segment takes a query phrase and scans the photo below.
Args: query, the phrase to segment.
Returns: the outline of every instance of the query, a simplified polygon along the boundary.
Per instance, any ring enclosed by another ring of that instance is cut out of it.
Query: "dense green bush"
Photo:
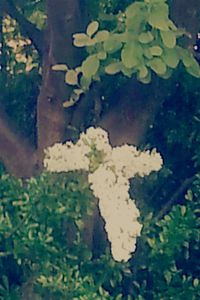
[[[199,210],[200,177],[197,176],[193,191],[187,193],[185,205],[176,205],[169,214],[165,216],[163,220],[157,221],[151,215],[143,218],[144,227],[139,245],[143,251],[139,250],[129,263],[116,263],[112,258],[108,248],[99,258],[94,258],[92,253],[83,242],[83,225],[82,221],[85,215],[90,214],[93,208],[93,198],[84,173],[56,174],[44,173],[37,178],[32,178],[24,183],[5,174],[1,175],[0,186],[0,299],[21,299],[25,283],[29,277],[38,299],[139,299],[193,299],[197,299],[200,295],[198,254],[200,237],[198,216]],[[74,228],[73,232],[66,232],[66,228]]]
[[[199,210],[197,203],[188,202],[184,205],[177,205],[173,207],[172,211],[152,227],[147,226],[143,233],[143,238],[148,245],[146,252],[147,257],[145,260],[147,265],[140,266],[141,270],[138,273],[138,292],[144,297],[140,299],[191,299],[196,299],[200,296],[199,275],[199,267],[197,255],[199,250],[199,243],[200,233],[198,228],[199,224],[198,217],[197,215]]]
[[[0,189],[1,201],[0,220],[0,247],[1,299],[10,299],[12,290],[23,284],[29,277],[33,278],[35,288],[42,298],[46,298],[50,294],[55,295],[55,299],[95,299],[102,299],[113,299],[106,297],[107,293],[100,287],[106,283],[108,288],[111,289],[111,283],[107,284],[112,278],[112,284],[115,286],[121,277],[121,270],[125,267],[114,262],[109,254],[104,254],[101,259],[91,260],[92,254],[83,243],[81,234],[82,222],[83,216],[91,212],[92,208],[92,195],[85,178],[84,174],[49,174],[45,173],[35,179],[31,179],[24,184],[19,180],[14,179],[7,175],[2,175]],[[73,232],[73,236],[70,236],[70,232],[66,230],[67,222],[72,227],[77,228]]]

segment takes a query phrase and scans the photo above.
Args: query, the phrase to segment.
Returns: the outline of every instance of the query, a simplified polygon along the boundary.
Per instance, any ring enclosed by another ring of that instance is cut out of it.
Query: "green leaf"
[[[138,39],[140,43],[146,44],[151,42],[155,39],[154,38],[153,34],[149,31],[148,32],[144,32],[140,34]]]
[[[134,16],[136,17],[131,18],[127,18],[126,21],[126,27],[129,32],[131,31],[132,32],[136,34],[138,34],[143,30],[145,29],[145,16],[142,15],[142,16],[138,14],[138,15]]]
[[[109,53],[113,53],[119,50],[120,48],[121,50],[122,45],[121,41],[120,41],[114,36],[111,37],[105,41],[103,47],[104,45],[104,50]]]
[[[169,20],[168,23],[170,29],[174,31],[178,30],[177,29],[176,25],[174,24],[172,20]]]
[[[83,220],[79,219],[75,221],[75,223],[79,229],[80,230],[82,230],[84,228],[84,224]]]
[[[117,62],[113,63],[105,67],[105,72],[108,74],[113,75],[120,72],[122,67],[122,63],[120,62]]]
[[[122,294],[121,294],[117,295],[118,296],[114,299],[117,300],[122,300]]]
[[[189,201],[192,201],[193,199],[193,194],[192,190],[189,189],[187,192],[186,196],[185,194],[185,199]]]
[[[172,275],[171,272],[170,272],[166,270],[164,273],[164,276],[166,280],[167,284],[171,284],[170,283],[172,279]]]
[[[145,3],[139,2],[137,1],[127,7],[125,11],[125,13],[126,17],[131,19],[135,17],[136,16],[137,16],[142,12],[146,11],[146,7]]]
[[[103,31],[98,31],[96,35],[95,36],[95,40],[96,38],[97,42],[102,42],[106,41],[109,37],[110,35],[109,31],[105,30],[101,30]]]
[[[121,58],[123,63],[126,68],[132,68],[136,66],[140,63],[141,52],[141,48],[135,43],[134,42],[130,42],[126,44],[125,45],[121,53]]]
[[[193,56],[189,50],[184,49],[180,47],[177,47],[177,49],[179,53],[183,63],[186,68],[187,72],[189,73],[193,76],[197,78],[200,78],[200,67],[198,63]]]
[[[153,46],[149,48],[150,52],[153,56],[161,56],[163,52],[162,48],[158,46]]]
[[[147,48],[143,48],[144,54],[145,57],[149,59],[152,59],[153,57],[149,49],[149,47]]]
[[[115,287],[115,282],[112,280],[114,279],[110,279],[110,283],[111,287],[115,288],[113,287]]]
[[[84,77],[89,78],[90,78],[96,74],[99,68],[100,64],[99,60],[96,55],[92,55],[92,56],[87,57],[85,61],[82,64],[82,72]]]
[[[67,65],[63,64],[57,64],[52,66],[52,70],[57,71],[68,71],[68,69]]]
[[[188,73],[197,78],[200,78],[200,67],[197,61],[193,58],[193,62],[192,65],[191,65],[188,67],[186,69]]]
[[[63,107],[66,108],[68,108],[74,106],[79,99],[75,99],[72,97],[71,96],[70,100],[68,100],[63,103]]]
[[[143,77],[138,77],[138,80],[144,84],[149,84],[151,81],[151,74],[149,71],[148,74],[146,77],[142,78]]]
[[[164,79],[169,79],[170,78],[172,74],[172,70],[168,68],[167,68],[166,72],[163,74],[159,76],[162,77]]]
[[[166,48],[165,47],[164,52],[162,56],[163,60],[166,64],[168,66],[172,68],[176,68],[177,67],[180,60],[179,56],[177,52],[176,48],[172,49]]]
[[[169,48],[174,48],[176,45],[176,34],[172,31],[163,31],[161,30],[160,32],[162,40],[165,46]]]
[[[182,61],[185,67],[189,67],[193,64],[194,60],[194,59],[190,51],[187,50],[180,47],[177,47],[178,52],[180,55]]]
[[[81,86],[83,90],[88,90],[90,86],[92,79],[91,81],[91,77],[89,78],[87,78],[83,76],[81,76],[80,82],[80,86]]]
[[[159,58],[155,58],[153,59],[148,63],[151,68],[156,74],[160,75],[164,75],[166,71],[167,70],[166,65],[163,61],[163,60]]]
[[[150,247],[153,248],[154,248],[155,244],[155,239],[151,238],[147,238],[147,241]]]
[[[128,68],[127,68],[122,64],[121,72],[122,72],[124,76],[126,76],[130,78],[132,77],[133,73],[136,73],[138,71],[136,69],[130,68],[132,69]]]
[[[78,83],[78,76],[77,72],[73,70],[70,70],[66,73],[65,78],[65,82],[70,85],[77,85]]]
[[[85,92],[81,89],[74,89],[73,91],[76,95],[80,97],[80,95],[84,93]]]
[[[145,3],[139,2],[137,1],[135,2],[129,6],[127,8],[125,12],[126,18],[126,29],[129,31],[135,32],[136,33],[140,33],[142,29],[143,30],[144,30],[144,26],[146,22],[147,12],[147,8]]]
[[[73,42],[74,46],[79,47],[83,47],[87,46],[90,41],[91,41],[91,38],[87,35],[84,33],[76,33],[78,34],[73,34],[74,41]]]
[[[107,57],[107,53],[103,51],[102,51],[98,53],[97,54],[97,58],[100,60],[105,60]]]
[[[86,31],[87,35],[91,37],[94,33],[96,33],[99,27],[99,23],[96,21],[91,22],[87,27],[87,30]]]
[[[104,292],[102,287],[100,285],[99,289],[99,293],[102,297],[103,296]]]
[[[181,214],[183,217],[185,215],[187,210],[186,206],[182,206],[184,205],[180,206]]]
[[[138,80],[143,79],[147,77],[149,72],[147,67],[146,66],[142,66],[139,70],[138,75],[138,79],[140,79]]]
[[[199,279],[197,278],[196,277],[193,281],[193,285],[196,289],[198,287],[199,283]]]
[[[165,3],[161,4],[158,4],[151,7],[151,10],[149,16],[148,23],[153,27],[162,30],[167,31],[169,28],[169,21],[168,17],[169,13],[169,8],[167,4]]]

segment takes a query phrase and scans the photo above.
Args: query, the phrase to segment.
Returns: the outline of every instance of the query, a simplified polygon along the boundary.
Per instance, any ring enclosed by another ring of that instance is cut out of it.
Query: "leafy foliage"
[[[1,174],[0,197],[0,242],[0,299],[21,299],[22,285],[30,277],[37,299],[43,299],[47,297],[51,299],[133,299],[170,299],[196,299],[200,296],[199,279],[198,249],[199,239],[199,224],[198,220],[199,208],[199,177],[197,177],[193,192],[189,191],[187,204],[180,206],[175,206],[171,212],[162,220],[155,223],[151,216],[144,218],[145,225],[142,236],[142,242],[146,249],[136,273],[131,271],[134,266],[134,257],[132,263],[115,263],[107,250],[99,258],[94,258],[92,254],[82,241],[83,227],[82,221],[85,215],[90,214],[93,206],[93,197],[83,173],[55,174],[43,173],[40,177],[31,179],[24,183],[5,174]],[[74,232],[66,231],[66,228],[74,228]]]
[[[55,299],[64,299],[68,298],[75,299],[94,299],[94,297],[101,299],[113,299],[108,297],[108,293],[100,286],[112,278],[112,284],[116,284],[121,277],[120,273],[126,265],[115,264],[109,255],[104,254],[101,258],[91,261],[92,254],[82,242],[83,222],[83,215],[91,214],[92,206],[92,194],[85,179],[84,174],[47,174],[45,173],[38,178],[31,179],[24,185],[20,180],[16,180],[6,175],[1,175],[1,203],[0,216],[1,224],[0,231],[1,247],[0,251],[1,263],[1,284],[3,289],[5,280],[7,280],[9,288],[16,284],[12,277],[14,273],[20,275],[20,282],[16,283],[21,284],[29,277],[34,278],[34,286],[36,290],[41,296],[51,294],[55,295]],[[8,261],[15,266],[15,270],[10,271],[4,266]],[[70,231],[65,229],[69,226],[74,229],[70,237]],[[104,272],[104,263],[108,267],[107,272]],[[8,293],[6,286],[2,293]]]
[[[6,16],[3,20],[2,27],[3,33],[2,60],[3,61],[2,68],[0,75],[0,84],[5,87],[0,96],[0,101],[9,117],[11,118],[24,135],[30,137],[33,144],[35,141],[35,133],[34,126],[36,122],[36,100],[39,90],[39,86],[41,79],[39,72],[40,64],[37,52],[33,47],[30,40],[24,37],[20,34],[19,27],[15,21],[9,17]]]
[[[197,255],[199,239],[198,217],[199,199],[198,202],[192,203],[187,203],[181,206],[180,205],[174,206],[171,212],[162,220],[156,223],[153,234],[149,232],[149,223],[146,229],[150,234],[147,237],[143,237],[149,245],[150,251],[146,260],[146,267],[144,264],[139,272],[140,282],[140,292],[145,299],[198,299],[200,291],[199,282],[199,264],[194,265],[194,263],[197,259]]]
[[[198,78],[200,77],[200,69],[198,64],[189,50],[183,48],[177,43],[178,39],[188,33],[178,29],[169,17],[169,8],[165,0],[156,1],[152,0],[146,1],[134,2],[125,9],[124,13],[120,12],[111,19],[112,23],[114,19],[116,24],[113,30],[101,29],[100,24],[96,21],[91,22],[88,26],[85,33],[77,33],[73,35],[74,39],[74,45],[77,47],[86,47],[89,56],[82,62],[82,65],[73,70],[73,77],[77,80],[71,80],[72,70],[68,70],[65,79],[67,84],[75,85],[76,88],[70,100],[72,104],[79,100],[80,94],[88,90],[92,82],[100,80],[101,76],[106,74],[113,75],[121,72],[124,76],[129,77],[136,76],[137,79],[143,83],[150,83],[152,71],[161,78],[168,79],[181,61],[187,71],[192,75]],[[59,66],[55,67],[59,70]]]

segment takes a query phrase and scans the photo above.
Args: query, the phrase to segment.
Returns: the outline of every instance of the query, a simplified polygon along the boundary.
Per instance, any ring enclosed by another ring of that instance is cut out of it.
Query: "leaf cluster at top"
[[[75,88],[70,100],[64,104],[67,107],[73,105],[79,98],[81,94],[88,90],[92,82],[100,79],[101,76],[105,74],[113,75],[121,72],[124,76],[131,77],[135,75],[138,80],[143,83],[150,83],[152,72],[156,73],[160,78],[168,79],[181,61],[188,72],[192,75],[198,78],[200,77],[200,69],[198,63],[194,58],[190,51],[179,46],[177,42],[178,38],[188,34],[182,30],[178,29],[169,17],[169,7],[165,0],[146,0],[142,1],[137,1],[127,7],[123,13],[113,16],[113,20],[118,22],[113,31],[106,30],[101,30],[99,22],[95,21],[91,22],[88,26],[85,33],[77,33],[73,35],[75,47],[86,47],[88,55],[81,65],[71,71],[65,66],[66,75],[65,79],[66,83],[74,86]],[[63,66],[55,65],[54,70],[63,70]]]

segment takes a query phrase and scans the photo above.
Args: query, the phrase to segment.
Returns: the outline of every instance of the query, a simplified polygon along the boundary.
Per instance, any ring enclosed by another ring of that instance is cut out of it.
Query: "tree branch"
[[[10,16],[12,18],[16,20],[19,25],[21,31],[23,35],[27,36],[32,42],[37,51],[38,51],[39,55],[42,55],[43,51],[43,32],[37,28],[34,24],[27,20],[22,13],[19,12],[19,11],[14,4],[12,0],[3,0],[2,7],[4,12]]]
[[[21,137],[12,130],[10,124],[1,109],[0,118],[0,159],[4,164],[8,172],[18,177],[27,178],[34,174],[33,170],[35,169],[36,164],[36,160],[35,149],[29,145],[27,141],[25,141],[23,137]]]
[[[177,200],[181,195],[183,193],[184,193],[193,182],[195,180],[196,176],[195,175],[189,178],[185,179],[181,185],[169,200],[162,208],[156,216],[157,221],[158,220],[162,218],[168,212],[172,206]]]

